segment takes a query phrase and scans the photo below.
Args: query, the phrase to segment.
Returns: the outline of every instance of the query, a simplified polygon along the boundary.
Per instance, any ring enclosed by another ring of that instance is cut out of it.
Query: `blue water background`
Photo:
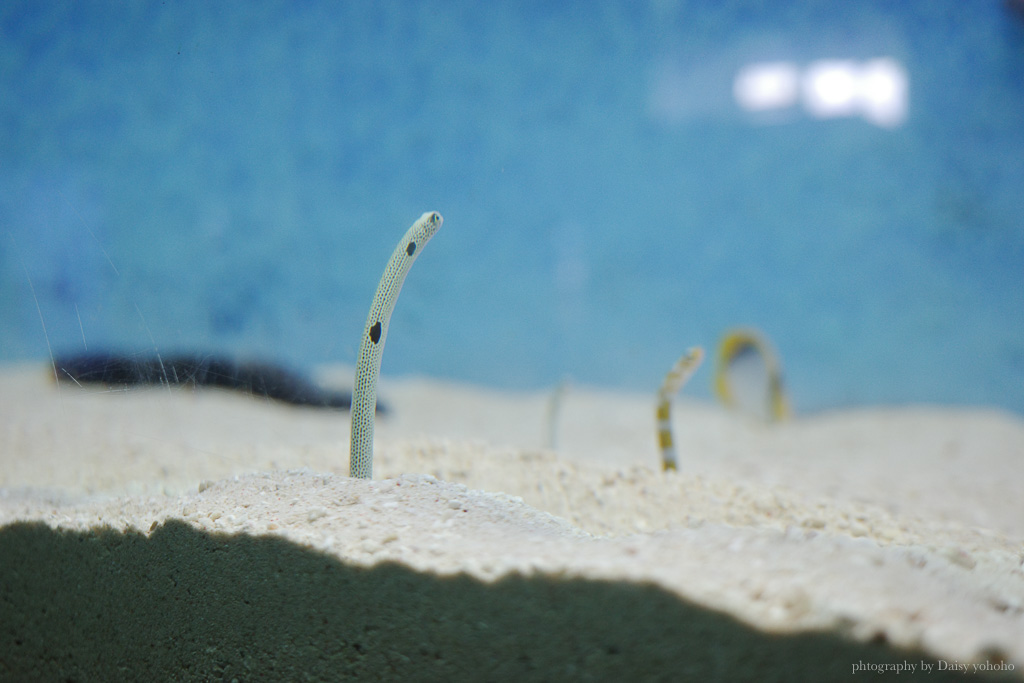
[[[755,325],[774,340],[797,412],[867,404],[939,403],[1001,406],[1024,413],[1024,21],[996,0],[931,0],[916,2],[523,2],[52,2],[33,0],[0,6],[0,361],[44,359],[54,352],[101,348],[222,351],[276,358],[297,366],[354,361],[364,320],[384,264],[402,233],[425,210],[439,210],[446,222],[412,270],[393,318],[383,372],[418,373],[508,388],[540,388],[563,379],[651,392],[685,347],[712,347],[730,326]],[[901,62],[909,77],[909,117],[891,130],[857,117],[818,120],[796,109],[776,122],[744,115],[732,98],[732,79],[742,65],[763,60],[878,59]],[[708,369],[701,370],[686,393],[710,397]]]

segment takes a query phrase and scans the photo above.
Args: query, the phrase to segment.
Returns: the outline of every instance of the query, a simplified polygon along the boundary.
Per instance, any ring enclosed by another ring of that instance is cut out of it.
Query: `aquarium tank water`
[[[991,406],[1024,414],[1024,12],[1019,3],[995,0],[726,2],[665,0],[436,2],[7,1],[0,8],[0,363],[48,362],[51,354],[106,349],[135,353],[185,350],[274,359],[299,368],[354,362],[368,308],[382,270],[399,237],[425,210],[441,211],[445,224],[410,274],[392,322],[383,374],[418,374],[509,389],[546,389],[563,381],[653,393],[669,366],[691,345],[713,350],[727,330],[749,326],[772,340],[796,414],[848,406],[930,404]],[[705,366],[685,389],[689,395],[711,399],[711,374]]]

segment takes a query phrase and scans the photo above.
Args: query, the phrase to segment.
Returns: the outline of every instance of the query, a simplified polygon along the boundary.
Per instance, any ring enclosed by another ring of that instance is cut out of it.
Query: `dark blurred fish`
[[[238,391],[252,396],[269,398],[293,405],[344,410],[351,409],[351,392],[326,389],[318,385],[301,373],[273,363],[260,361],[238,361],[228,357],[204,354],[170,355],[104,352],[89,352],[80,354],[56,356],[54,360],[57,377],[62,381],[71,381],[77,384],[100,383],[109,386],[127,387],[141,385],[190,385],[198,387],[218,387]],[[382,413],[387,411],[378,403],[377,412]]]

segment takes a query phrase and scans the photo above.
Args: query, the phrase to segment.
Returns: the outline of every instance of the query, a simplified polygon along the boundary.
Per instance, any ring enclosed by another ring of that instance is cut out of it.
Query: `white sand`
[[[572,388],[563,397],[555,451],[546,449],[549,396],[507,394],[419,379],[386,381],[380,393],[394,411],[378,422],[375,482],[347,479],[348,415],[289,408],[223,392],[155,389],[116,393],[56,386],[34,365],[0,373],[0,638],[0,680],[43,661],[54,677],[99,677],[105,672],[189,671],[182,677],[295,678],[299,670],[314,680],[348,672],[361,677],[487,680],[673,678],[685,672],[716,680],[828,680],[848,677],[856,664],[931,662],[934,681],[962,664],[975,681],[974,664],[1024,670],[1024,420],[997,411],[924,408],[838,411],[767,428],[701,403],[677,402],[674,413],[682,472],[658,472],[651,398]],[[324,373],[343,384],[347,370]]]

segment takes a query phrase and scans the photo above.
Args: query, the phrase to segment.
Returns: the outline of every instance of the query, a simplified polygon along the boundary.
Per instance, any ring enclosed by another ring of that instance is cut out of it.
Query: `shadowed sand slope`
[[[42,523],[16,523],[0,529],[2,650],[0,672],[6,680],[109,680],[114,671],[118,680],[376,680],[595,680],[820,681],[847,679],[857,662],[942,666],[933,657],[878,642],[858,643],[838,633],[769,634],[714,610],[691,603],[655,585],[544,574],[512,575],[489,583],[463,574],[447,576],[416,571],[392,561],[363,568],[277,537],[207,533],[180,521],[169,521],[148,534],[101,529],[85,531],[55,530]],[[934,672],[928,680],[989,680],[988,675]]]

